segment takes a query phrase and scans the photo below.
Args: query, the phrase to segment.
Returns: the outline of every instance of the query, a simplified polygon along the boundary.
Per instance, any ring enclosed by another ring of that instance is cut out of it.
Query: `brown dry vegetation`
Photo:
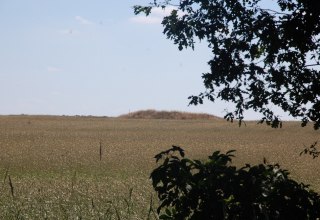
[[[167,111],[147,110],[140,110],[142,111],[138,111],[126,114],[119,116],[119,118],[132,119],[165,119],[182,120],[186,120],[205,119],[210,120],[214,119],[217,120],[222,118],[213,115],[202,113],[191,113],[187,112],[171,111]]]
[[[121,118],[75,117],[34,116],[0,116],[0,123],[0,188],[0,219],[23,217],[27,219],[73,219],[80,217],[87,219],[108,219],[109,215],[113,219],[147,219],[150,199],[153,193],[148,176],[156,165],[153,156],[163,150],[169,148],[172,144],[182,146],[186,151],[187,156],[191,158],[205,159],[209,155],[216,150],[226,151],[232,149],[237,150],[234,163],[241,166],[247,163],[261,163],[264,156],[270,164],[278,162],[285,168],[289,169],[295,179],[311,184],[312,189],[320,191],[320,159],[313,160],[307,156],[299,157],[299,152],[306,146],[320,139],[320,131],[314,131],[311,126],[302,129],[297,122],[285,122],[282,129],[273,129],[264,125],[258,125],[254,122],[248,122],[246,126],[239,127],[236,123],[232,124],[222,120],[151,120],[139,119],[133,120]],[[99,147],[102,142],[102,159],[100,162]],[[13,188],[13,196],[10,187],[9,175]],[[133,189],[131,198],[128,192]]]

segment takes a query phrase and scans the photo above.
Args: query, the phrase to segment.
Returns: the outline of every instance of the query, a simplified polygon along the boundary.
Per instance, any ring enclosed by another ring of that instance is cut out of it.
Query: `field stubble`
[[[307,156],[298,156],[304,147],[312,144],[320,138],[320,131],[314,131],[311,126],[302,129],[297,122],[285,122],[283,129],[273,129],[264,125],[258,125],[254,122],[247,122],[246,126],[239,127],[236,123],[231,123],[221,120],[157,120],[81,117],[27,116],[0,116],[0,169],[3,181],[0,186],[0,219],[9,218],[42,219],[46,217],[50,219],[75,219],[80,217],[86,219],[140,219],[153,218],[152,213],[148,212],[151,197],[155,197],[149,179],[149,174],[156,165],[153,156],[163,150],[167,149],[173,145],[177,145],[184,148],[188,157],[196,159],[204,159],[214,151],[219,150],[225,152],[232,149],[236,150],[236,157],[233,162],[239,166],[249,163],[253,164],[262,163],[264,156],[269,163],[278,163],[284,168],[289,169],[293,177],[300,181],[311,184],[311,188],[320,191],[320,176],[319,159],[314,160]],[[102,153],[100,162],[100,141]]]

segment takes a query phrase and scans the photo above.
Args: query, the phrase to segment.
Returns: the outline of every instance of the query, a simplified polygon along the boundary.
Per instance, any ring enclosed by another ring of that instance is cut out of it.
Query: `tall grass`
[[[138,188],[128,188],[123,186],[119,186],[118,182],[104,179],[97,182],[93,179],[75,174],[68,180],[63,180],[59,178],[53,178],[45,181],[34,178],[28,178],[8,177],[2,185],[0,193],[0,219],[118,219],[159,219],[154,209],[155,205],[153,199],[147,200],[154,197],[151,191],[145,192],[142,198]],[[13,194],[13,184],[16,188]],[[118,190],[122,189],[122,191],[115,191],[115,187]],[[108,187],[110,183],[112,186]]]

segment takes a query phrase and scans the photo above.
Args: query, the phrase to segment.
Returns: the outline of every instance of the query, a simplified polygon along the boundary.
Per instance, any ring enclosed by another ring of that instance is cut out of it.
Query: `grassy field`
[[[239,127],[236,123],[232,124],[221,120],[165,120],[85,117],[24,116],[0,116],[0,219],[139,219],[154,219],[155,217],[150,209],[151,199],[156,204],[156,199],[150,184],[149,174],[156,165],[153,156],[161,151],[169,148],[173,144],[183,147],[186,151],[186,155],[191,158],[204,159],[214,151],[219,150],[225,152],[231,149],[237,150],[234,163],[242,167],[246,163],[261,163],[264,156],[269,163],[279,163],[282,167],[290,170],[293,177],[300,181],[311,184],[311,188],[320,192],[320,159],[313,160],[310,156],[298,156],[305,147],[320,139],[320,131],[314,131],[311,126],[302,129],[297,122],[285,122],[282,129],[273,129],[264,125],[258,125],[254,122],[247,122],[246,126]],[[100,142],[102,151],[100,155]]]

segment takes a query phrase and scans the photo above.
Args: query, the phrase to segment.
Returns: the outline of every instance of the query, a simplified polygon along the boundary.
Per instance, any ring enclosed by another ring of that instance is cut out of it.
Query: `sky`
[[[0,25],[2,32],[0,36],[0,114],[82,115],[115,116],[143,109],[172,110],[209,113],[219,116],[224,116],[226,110],[232,110],[231,104],[219,101],[213,103],[206,101],[204,105],[188,106],[188,96],[200,94],[204,89],[201,77],[202,73],[210,71],[207,62],[210,58],[210,52],[205,44],[197,44],[194,51],[190,50],[179,51],[177,47],[162,32],[161,18],[166,13],[160,10],[154,11],[152,17],[134,16],[132,5],[147,5],[151,0],[126,0],[116,1],[94,0],[0,0]],[[249,119],[256,119],[260,116],[252,111],[245,116]],[[283,112],[280,116],[286,116]]]

